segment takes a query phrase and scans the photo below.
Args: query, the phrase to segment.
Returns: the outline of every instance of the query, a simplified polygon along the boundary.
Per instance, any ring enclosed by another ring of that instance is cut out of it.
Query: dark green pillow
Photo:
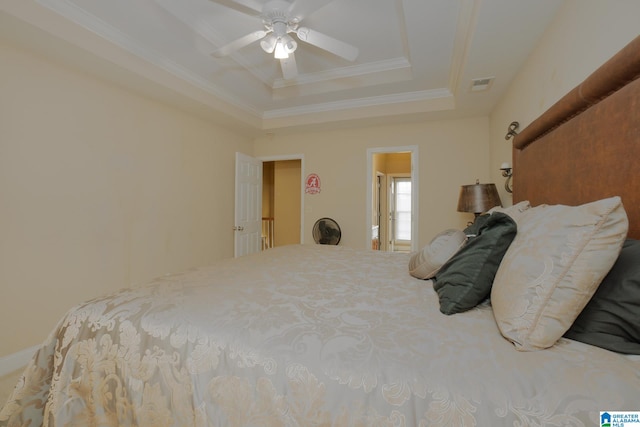
[[[564,336],[568,338],[624,354],[640,354],[640,240],[627,239],[614,265],[602,282],[589,302]]]
[[[446,262],[437,274],[434,283],[434,288],[438,294],[440,303],[440,311],[448,315],[466,311],[476,306],[489,296],[495,275],[506,251],[515,237],[517,230],[516,222],[509,216],[500,212],[478,216],[473,224],[463,231],[470,237],[465,246]]]

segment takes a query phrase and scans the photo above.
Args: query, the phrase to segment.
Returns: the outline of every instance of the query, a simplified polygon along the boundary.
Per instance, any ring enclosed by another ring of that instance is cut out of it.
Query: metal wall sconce
[[[519,122],[515,121],[512,121],[508,127],[507,133],[505,136],[505,140],[509,140],[512,137],[516,136],[518,133],[516,132],[519,127]]]
[[[507,162],[503,162],[500,168],[502,172],[502,176],[506,178],[506,180],[504,186],[505,190],[509,193],[513,193],[512,192],[513,189],[511,184],[512,174],[512,169],[511,165]]]
[[[511,184],[512,174],[512,166],[506,162],[501,165],[500,169],[502,172],[502,176],[506,178],[504,186],[505,190],[511,194],[513,189]],[[509,140],[510,138],[514,137],[518,134],[517,130],[519,127],[519,122],[514,121],[509,124],[505,138],[505,140]]]

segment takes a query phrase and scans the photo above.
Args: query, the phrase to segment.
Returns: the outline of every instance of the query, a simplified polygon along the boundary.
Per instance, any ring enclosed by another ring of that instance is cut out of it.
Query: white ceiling
[[[290,80],[283,80],[279,62],[255,42],[224,58],[215,58],[211,55],[218,47],[263,27],[261,18],[227,6],[231,2],[261,4],[263,0],[2,0],[0,20],[0,36],[11,38],[116,82],[250,133],[277,132],[293,129],[327,128],[347,125],[463,117],[489,114],[553,17],[562,0],[295,0],[301,9],[317,9],[303,18],[302,25],[358,47],[358,58],[351,62],[299,40],[295,56],[299,76]],[[487,91],[471,92],[472,79],[495,78]]]

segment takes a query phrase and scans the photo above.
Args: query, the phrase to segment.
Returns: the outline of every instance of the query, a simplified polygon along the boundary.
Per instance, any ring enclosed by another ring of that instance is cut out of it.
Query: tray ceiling
[[[357,47],[359,52],[356,61],[347,60],[293,37],[299,43],[295,53],[298,75],[293,79],[284,79],[279,61],[262,49],[259,42],[252,43],[223,58],[215,58],[210,54],[224,44],[264,27],[261,17],[239,11],[244,2],[261,6],[262,0],[237,0],[241,6],[229,4],[232,0],[6,0],[2,3],[1,36],[10,37],[128,87],[233,126],[257,133],[316,127],[323,128],[359,124],[462,117],[489,113],[541,36],[561,2],[557,0],[353,0],[298,0],[300,8],[311,7],[312,12],[303,18],[302,25]],[[489,80],[485,90],[472,90],[473,80]]]

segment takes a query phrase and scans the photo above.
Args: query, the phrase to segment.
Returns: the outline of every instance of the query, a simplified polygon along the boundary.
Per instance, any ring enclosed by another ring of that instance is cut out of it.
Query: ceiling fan
[[[253,16],[259,16],[262,20],[264,29],[252,32],[229,43],[220,47],[211,54],[215,57],[224,57],[239,49],[257,41],[266,53],[274,53],[274,57],[280,60],[281,67],[284,79],[294,79],[298,73],[294,53],[298,45],[296,41],[289,33],[295,34],[299,40],[315,46],[350,61],[354,61],[358,55],[358,48],[319,32],[300,25],[301,21],[306,17],[332,0],[296,0],[292,3],[284,0],[270,0],[263,5],[256,0],[209,0],[211,1]]]

